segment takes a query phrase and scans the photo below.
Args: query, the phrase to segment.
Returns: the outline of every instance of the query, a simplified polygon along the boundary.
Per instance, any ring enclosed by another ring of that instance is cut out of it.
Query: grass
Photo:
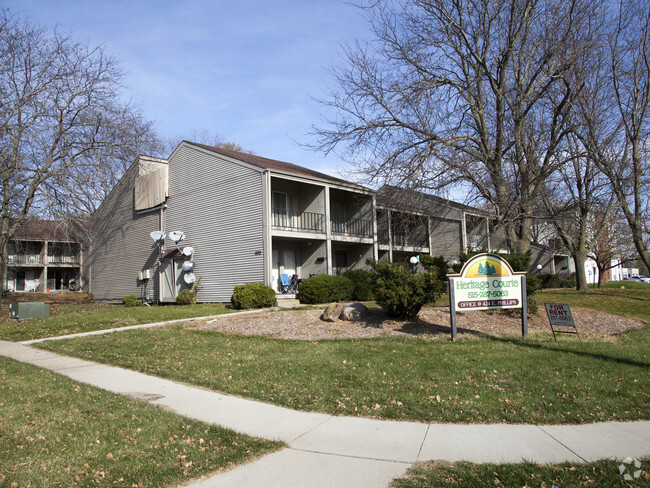
[[[38,346],[52,351],[119,366],[228,393],[304,410],[392,419],[437,422],[580,423],[609,420],[632,420],[649,418],[647,406],[650,401],[649,349],[650,329],[646,327],[629,332],[617,342],[561,340],[556,343],[549,337],[525,340],[514,337],[463,338],[457,342],[388,338],[360,340],[288,341],[249,336],[228,335],[209,330],[171,326],[167,327],[46,343]]]
[[[619,470],[622,461],[609,460],[580,464],[536,465],[531,463],[494,465],[490,464],[479,465],[463,462],[453,464],[437,462],[422,463],[410,469],[405,477],[393,481],[390,488],[427,488],[431,487],[442,488],[448,487],[481,488],[493,486],[539,488],[588,486],[601,487],[633,487],[650,486],[650,473],[647,468],[650,458],[645,458],[642,464],[642,472],[639,477],[629,482],[624,479]],[[637,470],[631,465],[625,472],[631,475]]]
[[[84,303],[82,304],[59,304],[51,306],[51,316],[40,319],[19,320],[10,319],[8,309],[3,311],[3,318],[0,322],[0,340],[19,341],[49,337],[142,324],[196,317],[216,315],[231,312],[222,304],[198,304],[185,306],[171,305],[167,306],[133,307],[95,303]]]
[[[278,448],[283,444],[250,437],[175,415],[141,401],[103,391],[42,369],[0,357],[0,487],[40,486],[57,487],[124,486],[171,486],[244,462]]]
[[[650,323],[650,285],[644,283],[626,282],[617,282],[601,289],[594,289],[587,293],[579,293],[574,290],[562,289],[544,291],[535,295],[537,301],[541,307],[539,313],[543,313],[543,303],[567,303],[572,306],[587,308],[619,315],[635,317]],[[620,289],[619,283],[625,283],[625,289]]]

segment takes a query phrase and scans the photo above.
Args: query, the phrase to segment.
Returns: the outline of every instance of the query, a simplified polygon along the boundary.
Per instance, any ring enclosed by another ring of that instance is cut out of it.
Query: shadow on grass
[[[565,353],[618,363],[646,369],[650,367],[650,363],[586,350],[584,344],[574,344],[575,348],[571,347],[565,347],[556,342],[543,343],[531,338],[525,339],[507,335],[500,335],[466,328],[458,327],[458,333],[473,337],[479,337],[487,340],[519,346],[531,349]],[[417,319],[412,321],[406,322],[397,330],[403,333],[415,336],[427,337],[438,337],[447,336],[451,342],[451,326]],[[364,323],[364,327],[370,327],[381,328],[383,321],[387,318],[382,309],[369,309],[368,315]]]

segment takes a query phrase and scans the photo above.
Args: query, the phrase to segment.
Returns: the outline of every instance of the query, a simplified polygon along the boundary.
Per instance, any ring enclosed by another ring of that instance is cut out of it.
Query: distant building
[[[36,218],[30,218],[25,221],[9,242],[5,278],[3,289],[10,292],[40,292],[72,289],[79,290],[85,286],[84,277],[82,273],[85,235],[87,231],[83,226],[56,221],[41,220]]]

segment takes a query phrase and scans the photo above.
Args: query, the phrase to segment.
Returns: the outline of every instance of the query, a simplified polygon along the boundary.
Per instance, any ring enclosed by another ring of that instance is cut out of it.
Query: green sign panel
[[[456,339],[456,326],[455,311],[460,310],[479,310],[517,308],[524,308],[522,315],[522,336],[527,337],[526,300],[526,285],[525,272],[514,272],[507,261],[495,254],[484,253],[475,256],[466,263],[459,274],[448,275],[449,279],[450,308],[452,327],[452,338]]]

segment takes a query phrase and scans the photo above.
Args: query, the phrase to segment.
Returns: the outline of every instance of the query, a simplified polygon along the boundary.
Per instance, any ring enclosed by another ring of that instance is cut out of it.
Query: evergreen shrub
[[[122,305],[126,307],[131,307],[140,306],[142,305],[142,301],[137,298],[136,295],[132,294],[134,295],[127,295],[123,297],[122,301]]]
[[[180,292],[176,298],[175,303],[178,305],[191,305],[196,303],[196,295],[192,290],[186,289]]]
[[[316,304],[347,301],[352,300],[354,286],[352,281],[348,278],[344,276],[333,276],[325,274],[320,274],[303,280],[299,287],[299,299],[301,303],[310,304]]]
[[[386,312],[390,316],[409,320],[414,319],[425,304],[435,302],[444,290],[444,282],[438,277],[437,272],[413,273],[400,263],[376,262],[372,266],[376,274],[374,293],[375,300]]]
[[[267,308],[275,305],[276,295],[273,289],[261,283],[247,283],[247,284],[236,286],[233,291],[231,302],[233,308],[240,309]]]
[[[353,285],[353,289],[351,299],[357,301],[368,301],[373,299],[373,287],[375,274],[371,271],[366,269],[356,269],[352,270],[348,270],[342,275],[351,280]]]

